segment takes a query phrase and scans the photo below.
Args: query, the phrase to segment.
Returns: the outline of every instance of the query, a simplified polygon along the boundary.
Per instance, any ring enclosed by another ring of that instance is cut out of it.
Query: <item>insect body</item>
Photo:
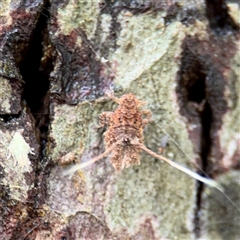
[[[100,116],[100,122],[101,126],[108,125],[108,130],[104,133],[106,148],[107,149],[111,148],[115,143],[117,145],[113,150],[110,157],[110,161],[114,168],[119,172],[125,167],[128,167],[134,164],[140,165],[140,160],[139,155],[141,148],[137,145],[132,143],[132,139],[137,139],[140,144],[144,143],[143,142],[143,130],[144,126],[148,123],[151,115],[150,111],[141,111],[140,108],[145,103],[138,100],[134,95],[130,94],[126,94],[118,99],[111,95],[108,96],[118,103],[119,105],[115,112],[103,112]],[[147,115],[147,119],[143,119],[143,115]]]

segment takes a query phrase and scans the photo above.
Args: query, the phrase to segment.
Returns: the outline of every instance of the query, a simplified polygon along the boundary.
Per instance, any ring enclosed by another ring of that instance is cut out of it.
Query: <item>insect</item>
[[[139,155],[141,148],[137,145],[132,142],[137,140],[141,145],[143,142],[143,130],[145,126],[149,121],[151,116],[151,112],[147,110],[142,110],[138,109],[146,103],[140,101],[132,94],[124,94],[121,98],[117,99],[112,94],[108,94],[109,97],[119,104],[118,108],[113,112],[103,112],[100,116],[100,123],[102,127],[108,124],[108,129],[104,134],[104,138],[106,146],[106,150],[110,148],[114,145],[114,147],[111,154],[110,161],[116,171],[120,172],[124,167],[128,167],[132,165],[136,164],[140,165],[140,160]],[[142,118],[145,114],[148,118]]]
[[[140,105],[136,105],[137,112],[138,112],[141,118],[142,123],[141,128],[136,129],[128,127],[126,133],[128,138],[120,138],[117,130],[122,130],[121,134],[124,133],[123,127],[115,129],[117,122],[116,123],[117,118],[114,118],[115,114],[118,110],[112,112],[102,113],[100,116],[100,125],[107,125],[108,128],[104,135],[105,151],[98,156],[87,162],[76,165],[65,171],[66,174],[71,174],[80,169],[86,167],[91,164],[104,158],[109,156],[109,159],[114,168],[119,172],[125,167],[128,167],[135,164],[140,164],[139,156],[142,150],[146,151],[155,158],[163,160],[167,162],[176,168],[201,181],[209,185],[217,188],[224,194],[221,186],[220,186],[214,181],[210,179],[204,178],[190,170],[180,165],[153,152],[144,145],[143,140],[143,129],[147,124],[149,115],[145,114],[140,109],[141,105],[139,100],[135,97]],[[95,50],[93,46],[96,45],[91,43],[88,39],[88,37],[84,37],[79,34],[81,38],[81,42],[84,42],[92,51],[95,55],[97,60],[101,60],[101,62],[110,73],[115,77],[115,71],[112,71],[113,64],[109,58],[110,62],[102,56],[101,51],[104,50],[101,46],[100,48]],[[120,105],[118,108],[123,106],[121,100],[123,96],[118,99],[113,96],[114,95],[108,96]],[[126,116],[124,117],[129,120]],[[125,106],[126,110],[128,108]],[[145,119],[143,117],[146,115]],[[129,157],[131,154],[131,158]],[[161,34],[164,35],[165,33]],[[113,135],[111,134],[116,133]]]
[[[65,171],[65,175],[71,174],[105,157],[110,156],[110,162],[117,172],[121,172],[124,167],[128,168],[129,167],[136,164],[140,165],[140,160],[139,156],[142,149],[143,150],[152,156],[161,160],[163,160],[174,167],[184,172],[194,178],[209,185],[218,189],[223,192],[222,187],[212,179],[208,179],[176,163],[169,159],[157,154],[146,147],[143,142],[143,131],[145,126],[149,123],[151,116],[151,112],[148,110],[139,110],[146,103],[137,99],[135,95],[131,94],[126,94],[119,98],[114,97],[111,93],[107,92],[106,95],[120,105],[117,108],[114,112],[103,112],[100,116],[100,128],[108,124],[108,128],[104,135],[104,140],[106,149],[103,153],[87,162],[75,165]],[[145,114],[146,118],[143,117]]]

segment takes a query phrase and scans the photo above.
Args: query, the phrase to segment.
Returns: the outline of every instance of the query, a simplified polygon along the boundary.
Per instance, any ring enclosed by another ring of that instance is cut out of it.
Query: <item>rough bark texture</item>
[[[239,169],[240,165],[240,141],[239,118],[240,111],[239,90],[240,81],[239,2],[226,2],[222,0],[190,1],[142,1],[138,0],[122,1],[41,0],[23,1],[2,0],[0,6],[0,239],[8,240],[23,239],[137,239],[239,239],[240,191]],[[141,165],[125,169],[121,174],[117,174],[106,158],[78,172],[71,177],[62,175],[66,165],[88,160],[104,151],[103,136],[104,129],[98,129],[98,116],[101,112],[115,110],[116,104],[103,96],[107,90],[113,91],[117,97],[125,93],[132,93],[147,103],[145,108],[153,112],[152,122],[145,128],[145,145],[156,152],[161,147],[165,147],[164,155],[188,167],[213,178],[224,186],[226,194],[232,203],[222,193],[204,186],[175,169],[145,154],[141,153]],[[166,135],[170,136],[166,145]]]

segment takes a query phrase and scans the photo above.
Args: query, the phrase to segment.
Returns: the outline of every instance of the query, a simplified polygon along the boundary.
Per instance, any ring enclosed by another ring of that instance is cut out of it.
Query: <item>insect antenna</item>
[[[231,199],[224,191],[224,190],[223,186],[219,185],[218,183],[218,186],[220,186],[220,190],[219,188],[214,186],[217,183],[213,180],[209,179],[209,177],[207,173],[200,168],[197,164],[194,163],[194,164],[198,170],[199,169],[206,177],[202,177],[203,179],[210,180],[216,183],[213,185],[212,185],[205,182],[203,183],[206,183],[206,184],[211,186],[214,187],[220,191],[233,206],[240,212],[240,209]],[[191,160],[191,159],[183,150],[180,146],[170,135],[165,129],[162,129],[164,133],[166,133],[169,138],[181,151],[186,157],[190,162]],[[196,173],[195,174],[197,175],[201,177],[201,176]],[[200,181],[202,181],[197,178],[196,179]],[[179,165],[175,163],[175,162],[173,163],[177,165]],[[185,167],[180,166],[183,168]],[[190,171],[189,169],[186,170]],[[163,158],[162,160],[164,160]],[[208,178],[206,178],[207,176]]]
[[[164,161],[183,172],[196,179],[212,187],[214,187],[218,189],[219,191],[223,192],[224,190],[222,186],[215,181],[211,179],[208,179],[190,170],[185,167],[178,164],[169,159],[159,155],[152,151],[142,144],[137,144],[139,147],[150,155],[154,157]]]
[[[187,155],[177,142],[174,140],[166,130],[162,128],[162,130],[169,138],[177,147],[185,156],[191,163],[192,161],[189,155]],[[194,166],[200,171],[207,177],[210,178],[206,172],[200,168],[197,164],[193,162]]]

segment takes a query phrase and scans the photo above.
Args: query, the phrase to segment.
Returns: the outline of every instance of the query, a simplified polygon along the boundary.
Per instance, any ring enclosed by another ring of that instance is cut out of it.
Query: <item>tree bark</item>
[[[172,239],[239,239],[240,189],[239,169],[240,163],[240,139],[239,122],[240,104],[238,91],[240,82],[239,63],[239,4],[220,0],[210,1],[92,1],[20,1],[15,3],[5,0],[0,5],[0,201],[0,236],[4,239]],[[63,174],[66,168],[77,163],[87,161],[105,151],[103,134],[106,129],[98,128],[98,117],[102,112],[115,110],[118,105],[104,95],[108,91],[114,92],[116,98],[130,92],[146,104],[143,108],[152,111],[152,121],[144,128],[144,144],[154,152],[164,149],[163,155],[203,175],[214,179],[224,187],[225,195],[217,190],[203,185],[181,172],[143,152],[141,154],[141,165],[124,169],[120,175],[116,173],[107,158],[97,162],[70,177]]]

